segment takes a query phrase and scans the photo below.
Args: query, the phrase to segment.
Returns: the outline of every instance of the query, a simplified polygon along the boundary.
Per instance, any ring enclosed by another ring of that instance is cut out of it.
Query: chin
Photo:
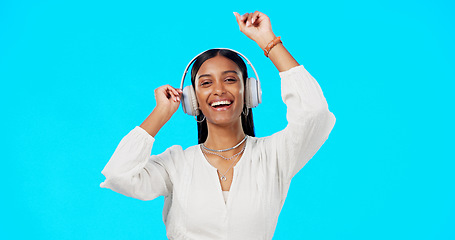
[[[240,117],[238,118],[226,117],[219,116],[215,117],[211,117],[207,119],[207,122],[210,124],[221,126],[229,126],[237,123],[237,122],[241,123],[241,119]]]

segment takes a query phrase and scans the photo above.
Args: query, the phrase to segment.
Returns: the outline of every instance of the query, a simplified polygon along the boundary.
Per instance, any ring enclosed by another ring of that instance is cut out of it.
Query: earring
[[[205,119],[205,115],[203,115],[203,119],[200,121],[197,120],[197,116],[194,116],[194,119],[197,121],[195,122],[202,123]]]
[[[246,117],[248,114],[249,113],[249,109],[246,107],[245,107],[242,112],[242,114]]]

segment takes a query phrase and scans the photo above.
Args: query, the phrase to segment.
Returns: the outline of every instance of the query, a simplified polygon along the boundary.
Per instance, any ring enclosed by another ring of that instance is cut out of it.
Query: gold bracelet
[[[283,42],[279,39],[282,37],[277,37],[273,40],[265,47],[264,52],[265,56],[268,57],[270,50],[278,44]]]

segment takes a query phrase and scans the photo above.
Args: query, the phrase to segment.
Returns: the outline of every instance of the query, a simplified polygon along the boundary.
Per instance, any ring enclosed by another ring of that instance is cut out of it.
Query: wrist
[[[257,43],[262,50],[264,50],[268,44],[276,38],[275,34],[273,32],[269,32],[265,34],[258,39]]]

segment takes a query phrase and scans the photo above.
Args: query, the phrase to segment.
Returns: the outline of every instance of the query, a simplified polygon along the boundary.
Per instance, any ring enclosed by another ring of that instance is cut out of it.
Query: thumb
[[[236,12],[233,12],[236,18],[236,20],[240,28],[242,28],[244,24],[243,21],[240,20],[240,14]]]

